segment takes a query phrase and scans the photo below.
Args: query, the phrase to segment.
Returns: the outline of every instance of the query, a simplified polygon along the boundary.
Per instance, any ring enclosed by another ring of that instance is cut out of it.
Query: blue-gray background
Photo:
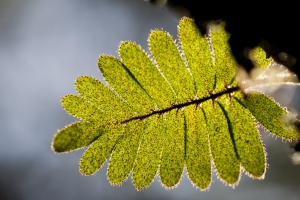
[[[147,50],[147,37],[150,29],[159,28],[167,31],[176,38],[179,15],[175,15],[168,10],[153,7],[148,3],[140,0],[0,0],[0,153],[0,199],[31,199],[131,199],[215,199],[279,199],[300,200],[300,167],[291,164],[289,144],[266,133],[261,132],[268,154],[269,169],[267,171],[265,180],[252,180],[243,174],[239,185],[234,189],[224,185],[215,176],[209,192],[201,192],[192,185],[185,175],[178,188],[171,190],[165,190],[156,179],[148,189],[137,192],[131,184],[130,178],[120,187],[111,187],[106,178],[106,165],[95,175],[90,177],[82,176],[78,170],[78,162],[83,150],[61,155],[54,154],[50,147],[52,138],[56,131],[75,120],[67,114],[61,107],[60,98],[66,94],[75,93],[74,81],[78,75],[90,75],[103,80],[98,70],[96,62],[99,54],[109,54],[117,56],[117,48],[120,41],[129,40],[135,41]],[[276,100],[294,112],[299,112],[299,95],[294,95],[295,87],[284,87],[273,94]],[[299,89],[296,94],[300,93]]]

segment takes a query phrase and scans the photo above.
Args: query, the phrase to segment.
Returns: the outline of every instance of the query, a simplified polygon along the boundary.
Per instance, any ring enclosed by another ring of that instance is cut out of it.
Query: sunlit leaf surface
[[[149,53],[145,52],[140,46],[130,41],[122,42],[119,47],[119,59],[113,56],[103,55],[99,57],[98,64],[106,83],[104,84],[90,76],[79,76],[75,83],[78,95],[67,95],[61,99],[63,107],[70,115],[77,117],[81,121],[73,123],[58,131],[54,137],[52,147],[55,152],[61,153],[79,149],[89,145],[79,162],[81,174],[91,175],[97,172],[108,159],[108,180],[113,185],[119,185],[131,175],[134,186],[139,190],[148,187],[157,175],[165,188],[174,188],[179,184],[185,169],[189,178],[194,185],[202,190],[208,189],[211,183],[213,171],[225,183],[231,186],[237,185],[242,172],[253,178],[263,179],[266,169],[266,154],[257,127],[257,123],[276,136],[288,140],[296,140],[299,136],[298,127],[300,122],[294,116],[268,96],[252,88],[240,87],[236,78],[237,65],[232,55],[228,44],[229,34],[225,32],[224,23],[211,24],[207,36],[202,36],[191,18],[183,18],[179,25],[179,43],[174,42],[169,34],[160,30],[152,30],[149,36]],[[261,48],[255,48],[251,53],[252,60],[262,73],[267,69],[271,61]]]

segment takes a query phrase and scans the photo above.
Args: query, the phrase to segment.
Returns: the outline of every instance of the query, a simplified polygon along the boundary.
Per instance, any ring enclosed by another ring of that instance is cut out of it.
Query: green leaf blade
[[[163,149],[161,162],[160,169],[160,179],[163,185],[168,188],[176,187],[180,181],[183,171],[185,159],[185,133],[184,116],[182,111],[172,110],[167,114],[165,122],[165,140]]]
[[[126,67],[125,65],[116,58],[112,56],[102,55],[98,60],[99,68],[109,85],[131,105],[138,114],[146,114],[150,111],[155,109],[155,105],[153,101],[150,97],[141,86],[136,79]]]
[[[122,134],[123,127],[124,126],[120,125],[119,126],[115,126],[108,129],[104,131],[104,134],[100,136],[97,140],[92,143],[91,145],[85,152],[81,158],[79,163],[80,171],[82,174],[87,175],[91,175],[95,173],[102,167],[104,163],[107,159],[112,151],[116,143]]]
[[[265,70],[269,67],[272,60],[272,58],[271,57],[267,58],[267,55],[265,51],[260,47],[255,47],[250,53],[250,57],[254,63],[255,66],[264,70]]]
[[[249,85],[242,83],[240,87],[235,79],[237,65],[232,56],[228,42],[229,36],[226,32],[223,23],[211,24],[208,35],[203,38],[192,19],[184,18],[180,21],[179,34],[181,49],[175,43],[169,34],[158,30],[152,31],[149,37],[149,48],[154,58],[153,62],[140,46],[132,42],[122,42],[119,47],[119,54],[122,62],[115,57],[104,55],[99,58],[98,62],[99,68],[108,84],[104,84],[90,76],[81,76],[77,78],[75,85],[79,95],[68,95],[62,98],[62,105],[67,112],[83,121],[74,123],[58,131],[53,139],[52,149],[59,153],[76,150],[90,145],[80,160],[79,167],[82,175],[91,175],[97,172],[110,156],[107,172],[107,178],[112,185],[119,185],[128,178],[131,172],[133,183],[137,190],[148,187],[158,174],[163,187],[174,188],[179,184],[185,165],[190,180],[194,185],[202,190],[208,189],[212,181],[212,167],[214,167],[218,177],[226,184],[233,186],[237,185],[242,171],[252,178],[263,179],[266,169],[266,161],[264,148],[256,124],[257,120],[262,126],[275,135],[287,140],[294,140],[300,138],[299,131],[300,123],[298,119],[262,92],[255,91],[254,87],[243,90]],[[270,62],[262,48],[255,48],[250,54],[254,63],[264,71]],[[256,78],[251,74],[250,79]]]
[[[212,61],[212,57],[209,48],[208,42],[206,38],[202,36],[197,27],[195,23],[192,19],[184,17],[180,22],[179,27],[179,37],[183,51],[187,61],[189,67],[194,77],[197,89],[197,94],[198,98],[208,97],[212,91],[213,93],[215,82],[215,73]]]
[[[71,115],[76,117],[82,120],[89,121],[93,121],[103,125],[107,124],[107,123],[112,121],[112,119],[107,115],[103,112],[99,110],[94,106],[79,96],[75,95],[66,95],[61,100],[63,108]]]
[[[203,190],[208,188],[211,183],[212,179],[212,168],[211,164],[209,147],[208,142],[209,140],[207,127],[205,117],[201,107],[200,106],[196,108],[197,106],[193,105],[185,108],[184,112],[185,114],[187,128],[186,137],[186,164],[188,175],[192,182],[198,187]]]
[[[85,99],[91,102],[94,106],[103,111],[117,120],[123,120],[130,117],[134,116],[134,112],[130,106],[129,106],[122,100],[117,96],[107,87],[101,82],[98,80],[92,77],[88,76],[81,76],[76,79],[76,80],[75,84],[77,92]]]
[[[151,32],[149,38],[148,38],[150,50],[158,65],[161,70],[166,78],[169,82],[174,90],[177,96],[179,102],[184,102],[190,99],[194,99],[195,93],[194,83],[193,79],[191,75],[188,71],[175,43],[169,35],[165,32],[156,30]]]
[[[240,161],[247,174],[251,177],[260,179],[264,177],[264,174],[266,170],[266,158],[263,146],[259,136],[259,133],[254,122],[251,112],[245,108],[241,105],[233,98],[230,99],[228,96],[223,96],[217,101],[225,108],[225,114],[229,120],[229,128],[232,133],[236,150]]]
[[[211,25],[210,33],[211,39],[211,43],[213,50],[214,54],[215,64],[214,68],[216,72],[216,85],[215,92],[225,91],[224,90],[233,83],[236,85],[237,83],[234,78],[237,69],[237,65],[231,53],[231,51],[230,47],[228,43],[229,35],[225,30],[225,25],[226,24],[223,23],[216,25]]]
[[[250,51],[249,56],[253,63],[255,67],[251,72],[251,78],[254,79],[258,78],[261,75],[265,72],[266,72],[269,67],[270,67],[272,62],[272,58],[271,57],[267,58],[266,52],[260,47],[256,47]]]
[[[122,42],[119,48],[119,53],[122,61],[125,65],[139,81],[143,87],[147,92],[155,101],[158,105],[159,109],[165,108],[175,103],[176,102],[175,97],[173,93],[171,88],[164,79],[158,70],[147,55],[140,46],[132,42]]]
[[[236,154],[235,150],[229,130],[227,118],[225,116],[222,109],[218,103],[214,101],[214,105],[211,100],[204,103],[203,102],[203,106],[208,126],[209,130],[210,147],[213,159],[214,164],[218,173],[220,179],[231,185],[236,185],[240,177],[240,164]]]
[[[143,131],[145,127],[146,123],[138,121],[133,121],[126,124],[125,130],[122,137],[116,146],[114,150],[110,159],[109,164],[107,176],[109,181],[112,185],[119,185],[128,178],[129,175],[132,170],[137,153]]]
[[[246,96],[241,94],[236,96],[237,100],[243,104],[247,109],[249,109],[252,114],[262,126],[263,126],[272,133],[284,139],[289,140],[295,140],[299,138],[299,129],[298,131],[299,124],[299,120],[297,119],[290,113],[281,107],[274,101],[264,94],[258,91],[254,90],[248,91]]]
[[[68,152],[82,148],[87,145],[91,143],[99,136],[103,133],[103,128],[101,128],[97,125],[93,123],[87,122],[77,122],[71,124],[60,130],[56,133],[53,139],[52,149],[57,153]]]
[[[164,121],[162,117],[153,116],[148,120],[152,120],[151,121],[147,130],[145,130],[142,141],[140,145],[139,149],[134,166],[132,178],[134,186],[139,190],[147,187],[151,184],[155,177],[157,173],[161,157],[162,148],[164,143]]]

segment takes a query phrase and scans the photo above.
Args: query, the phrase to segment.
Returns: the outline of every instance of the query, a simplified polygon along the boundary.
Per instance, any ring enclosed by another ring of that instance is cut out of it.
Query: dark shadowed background
[[[277,199],[300,200],[300,165],[296,166],[291,163],[290,156],[290,145],[281,140],[261,131],[262,138],[268,153],[268,161],[269,167],[266,174],[265,180],[252,180],[243,174],[239,185],[234,189],[223,184],[214,176],[213,182],[209,191],[203,192],[193,187],[185,174],[178,188],[171,190],[164,190],[157,178],[149,188],[142,191],[136,191],[132,185],[130,178],[120,187],[114,187],[109,184],[106,178],[106,165],[97,173],[93,176],[87,177],[80,174],[78,168],[78,161],[82,154],[83,150],[61,155],[54,154],[50,147],[53,136],[57,130],[74,121],[61,107],[60,98],[66,94],[75,93],[74,81],[78,75],[90,75],[103,80],[98,70],[96,62],[99,54],[108,54],[117,56],[117,49],[120,41],[129,40],[135,41],[147,50],[147,38],[150,30],[156,28],[168,31],[175,39],[177,35],[177,25],[180,18],[180,14],[175,15],[166,8],[160,9],[140,0],[0,0],[0,153],[0,199],[26,199],[30,200],[51,199],[106,199],[208,199],[231,199]],[[283,87],[278,90],[265,90],[270,94],[282,105],[287,107],[295,113],[299,113],[300,90],[295,87]]]

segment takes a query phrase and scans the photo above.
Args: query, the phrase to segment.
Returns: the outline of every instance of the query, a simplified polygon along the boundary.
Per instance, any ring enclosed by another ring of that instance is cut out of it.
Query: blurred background
[[[264,180],[253,180],[243,174],[239,185],[234,189],[223,184],[214,176],[210,191],[203,192],[193,187],[185,174],[177,189],[165,190],[156,178],[150,187],[142,191],[136,191],[131,182],[130,178],[119,187],[114,187],[109,184],[106,178],[107,164],[97,173],[93,176],[82,176],[78,169],[78,161],[85,150],[81,150],[66,154],[56,155],[50,148],[53,135],[66,125],[76,120],[70,116],[62,109],[60,101],[61,97],[67,94],[75,93],[74,80],[80,75],[90,75],[103,80],[97,66],[96,60],[100,54],[108,54],[117,56],[117,49],[120,41],[131,40],[136,42],[147,50],[147,38],[151,29],[159,28],[168,31],[175,39],[177,35],[177,25],[181,15],[166,8],[158,8],[142,0],[0,0],[0,154],[0,199],[26,199],[30,200],[51,199],[108,199],[203,199],[207,200],[226,199],[279,199],[300,200],[300,165],[293,165],[290,158],[291,154],[290,144],[261,131],[261,135],[268,153],[268,162],[269,166]],[[266,92],[271,95],[282,105],[297,114],[300,110],[300,90],[294,86],[286,86],[278,89],[266,88]]]

